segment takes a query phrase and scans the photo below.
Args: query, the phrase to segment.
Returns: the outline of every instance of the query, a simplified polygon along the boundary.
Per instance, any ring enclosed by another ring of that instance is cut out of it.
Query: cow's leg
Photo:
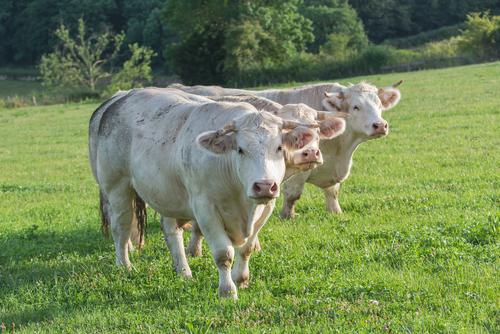
[[[212,253],[219,272],[219,286],[218,291],[220,297],[237,299],[237,289],[231,277],[231,271],[234,255],[234,247],[225,230],[219,214],[211,203],[202,202],[197,204],[194,211],[197,223],[207,242]]]
[[[235,263],[232,269],[232,279],[240,288],[244,288],[248,287],[249,283],[250,274],[249,269],[249,261],[252,251],[254,251],[257,244],[259,244],[258,239],[258,233],[262,227],[267,221],[272,213],[274,207],[274,203],[269,203],[264,209],[261,215],[254,224],[254,233],[249,237],[247,241],[242,247],[237,247],[236,252]]]
[[[203,235],[196,221],[192,221],[191,233],[189,242],[187,250],[188,255],[194,257],[201,257],[202,255],[202,247]]]
[[[133,211],[133,190],[130,188],[128,180],[116,185],[106,194],[109,201],[110,209],[110,215],[112,236],[115,244],[116,260],[116,265],[123,265],[130,269],[131,265],[128,254],[132,223],[134,214]]]
[[[250,275],[249,268],[249,261],[254,245],[250,244],[246,244],[243,246],[235,249],[235,263],[232,269],[231,275],[233,280],[239,288],[247,288],[249,284],[249,279]]]
[[[326,203],[326,207],[327,211],[334,213],[341,213],[342,211],[338,200],[339,196],[340,188],[340,183],[337,183],[332,186],[324,189]]]
[[[169,248],[173,262],[174,270],[180,275],[187,278],[193,277],[192,276],[191,270],[187,261],[186,255],[184,250],[183,235],[184,231],[182,227],[185,221],[179,221],[175,219],[161,216],[160,221],[161,226],[168,249]]]
[[[257,238],[259,237],[256,237],[254,242],[253,245],[253,251],[258,252],[260,252],[262,250],[259,239]]]
[[[289,180],[283,184],[283,191],[284,197],[283,206],[279,216],[283,219],[290,219],[294,217],[295,213],[295,203],[300,197],[303,191],[304,186],[306,181],[309,174],[305,173],[301,173],[293,177]]]

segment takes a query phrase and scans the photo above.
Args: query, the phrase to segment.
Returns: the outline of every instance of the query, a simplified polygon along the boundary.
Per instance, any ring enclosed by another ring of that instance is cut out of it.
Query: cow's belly
[[[179,219],[190,220],[195,218],[189,205],[189,201],[181,190],[177,190],[173,187],[167,185],[166,187],[152,192],[150,191],[144,194],[142,193],[138,193],[149,206],[162,215],[168,217]]]
[[[180,181],[178,176],[171,170],[160,165],[155,165],[152,161],[148,164],[142,164],[132,169],[132,186],[142,199],[152,208],[159,213],[164,216],[181,219],[193,219],[192,211],[189,206],[189,201],[185,189]]]

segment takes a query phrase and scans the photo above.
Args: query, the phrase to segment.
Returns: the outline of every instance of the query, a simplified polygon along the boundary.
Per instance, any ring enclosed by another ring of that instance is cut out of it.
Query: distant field
[[[0,322],[16,324],[16,333],[204,333],[208,331],[236,333],[248,332],[427,333],[500,333],[499,221],[500,169],[500,62],[448,69],[364,77],[377,85],[386,85],[404,78],[401,104],[384,115],[391,125],[391,134],[386,138],[363,144],[356,153],[351,177],[343,186],[341,201],[345,213],[336,217],[324,212],[322,191],[308,186],[297,208],[298,218],[292,221],[280,221],[276,212],[260,234],[263,251],[251,257],[251,287],[240,291],[237,303],[217,299],[218,276],[215,264],[206,247],[204,257],[189,260],[195,278],[186,282],[176,276],[157,221],[150,220],[145,250],[132,255],[135,270],[129,273],[115,267],[113,243],[101,237],[98,210],[98,189],[91,176],[87,156],[87,125],[95,104],[76,104],[0,110]],[[340,82],[357,82],[362,78],[348,78]]]
[[[24,97],[30,97],[35,94],[42,91],[42,87],[41,83],[37,81],[5,80],[0,80],[0,98],[15,97],[13,96]]]

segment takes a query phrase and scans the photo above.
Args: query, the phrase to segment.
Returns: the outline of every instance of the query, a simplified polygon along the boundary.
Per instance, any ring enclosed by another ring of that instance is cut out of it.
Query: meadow
[[[217,296],[218,272],[208,249],[204,244],[204,257],[189,259],[194,279],[184,280],[176,276],[156,218],[151,211],[145,249],[131,255],[135,270],[128,272],[115,266],[113,243],[101,235],[98,208],[98,189],[91,175],[87,154],[87,129],[89,117],[98,104],[71,104],[0,110],[0,321],[9,326],[13,321],[16,333],[170,333],[241,332],[434,333],[500,333],[499,221],[500,167],[500,62],[428,71],[362,77],[381,86],[403,79],[401,104],[384,114],[391,131],[388,137],[363,144],[355,154],[351,177],[343,185],[341,199],[344,214],[331,216],[324,209],[322,190],[308,186],[297,208],[297,219],[281,221],[276,212],[259,235],[263,250],[252,257],[250,287],[239,291],[239,301],[219,300]],[[347,78],[340,82],[357,82],[362,78]]]

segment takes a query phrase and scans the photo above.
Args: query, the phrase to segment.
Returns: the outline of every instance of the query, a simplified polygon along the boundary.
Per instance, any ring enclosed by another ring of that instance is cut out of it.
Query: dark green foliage
[[[4,38],[0,38],[0,49],[8,50],[0,61],[2,63],[32,64],[37,63],[41,55],[50,51],[56,43],[53,33],[62,22],[66,23],[71,29],[75,28],[79,18],[84,18],[91,30],[98,32],[115,28],[112,14],[118,11],[117,3],[111,0],[41,0],[31,1],[3,0],[0,8],[10,8],[8,18],[2,22],[3,28],[6,32]]]
[[[490,10],[492,15],[500,14],[500,2],[495,0],[290,0],[0,0],[0,66],[33,66],[39,62],[42,55],[52,50],[58,41],[52,34],[62,23],[73,31],[79,18],[85,20],[90,33],[103,34],[107,32],[114,34],[125,33],[125,46],[136,43],[152,48],[157,56],[151,61],[156,72],[166,75],[177,74],[187,83],[215,83],[222,84],[230,82],[244,83],[249,72],[272,68],[294,68],[293,63],[300,63],[301,53],[323,54],[316,59],[331,58],[344,62],[357,57],[369,45],[368,40],[375,44],[388,40],[388,44],[399,47],[412,48],[458,35],[458,31],[470,12]],[[119,66],[131,55],[124,47],[112,65]],[[298,80],[291,72],[285,76]],[[489,36],[497,41],[496,32]]]
[[[172,31],[176,31],[179,40],[170,49],[171,60],[183,80],[189,83],[195,82],[202,83],[223,83],[226,78],[232,78],[238,76],[240,72],[252,66],[279,63],[293,56],[305,49],[305,44],[313,41],[311,22],[298,13],[299,0],[249,1],[231,1],[213,0],[209,1],[191,0],[170,0],[166,8],[165,20]]]
[[[215,29],[212,32],[211,27],[207,27],[206,31],[195,32],[185,39],[180,43],[173,44],[169,50],[170,61],[175,70],[187,84],[216,84],[224,81],[223,64],[225,57],[225,51],[221,46],[224,40],[223,32]]]
[[[399,38],[387,39],[383,42],[395,47],[402,48],[412,48],[420,46],[426,43],[435,41],[439,41],[460,35],[462,30],[464,30],[466,26],[465,23],[461,23],[453,25],[442,27],[437,29],[423,32],[412,36]]]
[[[371,41],[376,42],[382,42],[384,39],[415,35],[422,32],[460,23],[464,21],[468,13],[475,11],[484,11],[490,9],[494,13],[500,12],[500,2],[497,0],[349,0],[349,2],[356,10],[363,21],[366,31]]]
[[[347,4],[347,1],[327,0],[306,0],[301,7],[301,11],[305,17],[309,19],[313,24],[313,30],[315,38],[313,43],[308,44],[308,50],[317,53],[321,45],[326,43],[330,34],[344,34],[349,36],[348,48],[359,49],[366,46],[368,41],[361,22],[355,10]]]
[[[339,77],[382,72],[386,66],[402,64],[411,61],[416,57],[415,53],[404,50],[398,50],[392,47],[371,45],[367,47],[362,51],[352,55],[348,58],[340,61],[334,57],[323,55],[315,55],[303,53],[283,63],[277,65],[273,64],[262,66],[256,66],[241,72],[239,76],[230,81],[229,84],[235,86],[254,86],[279,82],[325,80],[331,80]]]
[[[466,28],[461,36],[459,43],[460,48],[464,54],[469,55],[477,59],[483,60],[496,59],[500,58],[500,16],[491,16],[487,13],[472,13],[467,16]]]

